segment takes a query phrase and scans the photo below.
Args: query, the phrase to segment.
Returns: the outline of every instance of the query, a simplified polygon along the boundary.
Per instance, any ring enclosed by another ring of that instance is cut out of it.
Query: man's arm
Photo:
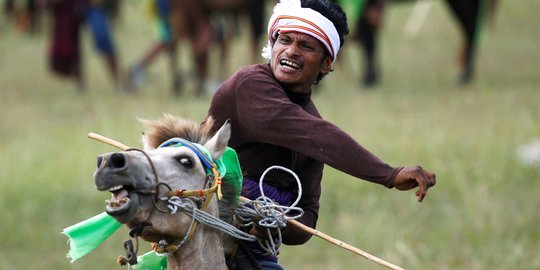
[[[250,90],[239,90],[237,97],[237,108],[238,122],[246,141],[254,141],[281,146],[311,157],[348,174],[352,176],[391,187],[393,177],[397,172],[397,168],[391,167],[359,144],[351,137],[335,125],[305,111],[298,105],[291,102],[283,91],[278,89],[270,83],[264,84],[253,84],[250,79],[241,88]]]

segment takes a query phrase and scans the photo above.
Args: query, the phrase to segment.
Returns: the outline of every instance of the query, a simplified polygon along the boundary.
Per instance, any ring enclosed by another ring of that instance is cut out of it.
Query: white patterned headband
[[[270,19],[268,25],[268,43],[263,49],[262,56],[267,59],[271,59],[271,48],[279,33],[296,32],[307,34],[319,40],[324,45],[331,55],[334,63],[340,48],[340,40],[338,32],[332,22],[315,10],[308,8],[302,8],[299,0],[282,0],[273,8],[273,14]]]

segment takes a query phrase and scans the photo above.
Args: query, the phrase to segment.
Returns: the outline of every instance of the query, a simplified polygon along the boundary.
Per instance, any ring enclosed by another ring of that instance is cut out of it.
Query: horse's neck
[[[212,229],[204,228],[204,225],[199,225],[199,227],[194,234],[191,239],[186,242],[178,251],[168,257],[168,269],[183,270],[191,269],[212,270],[217,270],[226,269],[224,254],[220,234],[216,231]]]
[[[203,225],[199,224],[197,229],[191,238],[177,251],[168,257],[168,269],[183,270],[191,269],[212,270],[220,270],[227,269],[226,266],[223,247],[220,233],[216,230]]]

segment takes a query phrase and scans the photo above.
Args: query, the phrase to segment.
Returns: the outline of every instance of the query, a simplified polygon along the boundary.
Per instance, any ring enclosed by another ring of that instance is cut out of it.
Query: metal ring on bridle
[[[154,199],[152,200],[154,208],[158,211],[162,213],[167,213],[171,211],[168,209],[164,211],[158,207],[157,203],[159,200],[159,186],[163,185],[170,190],[172,190],[170,186],[166,183],[160,182],[156,167],[155,166],[152,160],[148,154],[143,150],[136,148],[129,148],[124,151],[137,151],[141,153],[145,156],[149,163],[151,167],[156,182],[152,192],[149,193],[154,195]],[[145,194],[148,193],[143,190],[141,193]]]
[[[171,212],[169,208],[166,209],[168,210],[161,210],[158,206],[159,198],[158,196],[159,192],[159,188],[161,185],[166,187],[167,188],[169,192],[173,190],[172,189],[167,183],[161,182],[157,182],[154,188],[155,196],[154,195],[153,205],[156,210],[162,213],[167,213]]]

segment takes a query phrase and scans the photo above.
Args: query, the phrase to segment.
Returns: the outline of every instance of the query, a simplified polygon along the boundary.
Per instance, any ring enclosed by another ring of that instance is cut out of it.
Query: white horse
[[[118,221],[131,229],[130,233],[154,244],[156,252],[168,253],[168,269],[227,269],[225,255],[235,250],[235,240],[204,224],[199,224],[183,210],[174,214],[170,214],[171,196],[177,196],[177,202],[182,202],[227,222],[231,223],[236,200],[231,195],[226,184],[223,185],[223,199],[218,202],[221,180],[213,162],[223,155],[230,137],[230,126],[227,122],[211,138],[210,133],[213,123],[211,119],[200,127],[191,121],[167,115],[161,121],[145,121],[144,150],[132,149],[125,151],[105,154],[98,157],[98,167],[94,175],[96,187],[100,191],[108,191],[112,193],[111,199],[107,201],[106,212]],[[173,145],[165,148],[162,144],[168,140]],[[182,138],[171,141],[170,138]]]

